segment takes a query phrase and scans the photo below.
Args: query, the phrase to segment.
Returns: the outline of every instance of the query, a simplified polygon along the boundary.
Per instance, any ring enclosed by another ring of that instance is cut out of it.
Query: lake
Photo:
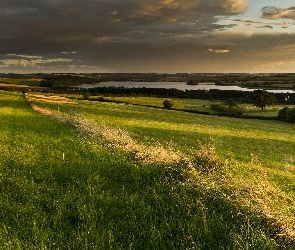
[[[77,86],[77,87],[86,89],[100,87],[115,87],[138,88],[144,88],[142,87],[151,88],[162,88],[171,89],[173,88],[181,90],[208,90],[212,89],[227,90],[248,91],[252,91],[256,89],[250,89],[237,86],[222,86],[216,85],[213,83],[204,83],[196,85],[189,85],[188,86],[186,82],[101,82],[103,83],[95,84],[88,84]],[[268,92],[279,93],[295,93],[295,91],[290,89],[291,90],[267,90]]]

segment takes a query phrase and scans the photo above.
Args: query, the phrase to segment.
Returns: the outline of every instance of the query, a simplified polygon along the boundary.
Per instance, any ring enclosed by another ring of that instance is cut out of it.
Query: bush
[[[215,111],[219,113],[220,115],[232,117],[241,117],[243,113],[243,111],[240,107],[236,106],[233,106],[229,108],[226,106],[222,104],[214,104],[210,105],[210,108]]]
[[[284,107],[284,108],[279,111],[278,114],[277,119],[283,121],[289,122],[291,123],[295,123],[295,108]]]
[[[92,94],[88,92],[84,92],[83,95],[84,100],[89,100],[89,99],[91,95]]]
[[[226,109],[224,113],[224,115],[232,117],[241,117],[243,114],[243,110],[241,108],[237,107],[231,107],[233,108]]]
[[[174,104],[170,101],[169,100],[165,100],[163,103],[164,108],[169,109],[171,109]]]
[[[103,102],[108,101],[103,97],[102,96],[98,98],[98,101]]]
[[[290,108],[287,110],[286,117],[286,121],[291,123],[295,123],[295,108]]]
[[[224,112],[225,108],[226,109],[228,108],[224,105],[220,104],[213,104],[209,106],[211,107],[210,108],[215,111],[220,113]]]
[[[287,113],[290,108],[288,107],[284,107],[283,109],[279,110],[277,118],[278,120],[285,121],[287,120]]]
[[[225,105],[229,108],[238,107],[239,103],[232,98],[228,99],[228,100],[224,102],[224,106]]]

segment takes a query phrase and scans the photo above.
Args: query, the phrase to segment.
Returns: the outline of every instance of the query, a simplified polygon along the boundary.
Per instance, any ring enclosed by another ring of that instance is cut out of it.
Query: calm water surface
[[[195,85],[187,85],[186,82],[101,82],[103,83],[96,84],[82,85],[77,87],[85,88],[86,89],[100,87],[116,87],[137,88],[144,88],[142,87],[151,88],[165,88],[169,89],[173,88],[181,90],[208,90],[212,89],[227,90],[253,91],[255,89],[249,89],[237,86],[220,86],[216,85],[213,83],[206,83]],[[268,92],[285,93],[295,93],[295,91],[291,90],[267,90]]]

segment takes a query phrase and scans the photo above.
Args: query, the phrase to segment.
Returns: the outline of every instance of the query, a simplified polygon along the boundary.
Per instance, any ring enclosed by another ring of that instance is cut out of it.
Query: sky
[[[295,0],[132,0],[0,0],[0,72],[7,73],[69,72],[82,73],[120,72],[163,73],[232,73],[236,72],[247,73],[295,73]]]

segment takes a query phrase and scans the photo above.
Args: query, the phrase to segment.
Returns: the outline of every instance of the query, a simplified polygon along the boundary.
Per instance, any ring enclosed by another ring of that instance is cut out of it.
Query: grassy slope
[[[5,83],[21,85],[35,86],[39,86],[41,81],[41,79],[20,79],[6,78],[2,78],[4,79],[0,79],[0,83]]]
[[[152,137],[157,141],[169,143],[172,140],[181,150],[185,151],[189,148],[196,145],[198,140],[207,141],[212,136],[217,143],[219,151],[225,155],[230,147],[237,159],[247,163],[251,158],[251,154],[254,153],[267,165],[271,167],[282,167],[286,164],[293,164],[295,136],[294,125],[277,121],[250,120],[213,116],[199,115],[167,110],[162,110],[146,107],[121,104],[81,101],[80,100],[79,105],[72,105],[62,106],[58,104],[48,104],[50,108],[57,109],[60,107],[61,111],[82,116],[90,120],[115,126],[123,127],[133,134],[136,138],[150,142]],[[147,99],[143,98],[144,102]]]
[[[259,195],[250,190],[264,192],[263,188],[257,189],[260,184],[269,183],[267,190],[275,195],[280,191],[282,204],[276,198],[273,202],[274,208],[280,207],[287,210],[295,209],[284,202],[288,199],[294,203],[294,192],[291,185],[294,180],[294,133],[289,124],[265,121],[258,124],[251,120],[243,123],[236,119],[192,115],[179,112],[105,103],[81,102],[77,105],[54,104],[42,103],[63,112],[70,113],[113,126],[120,126],[129,131],[133,137],[147,143],[153,143],[152,138],[164,144],[172,139],[176,147],[185,152],[192,146],[197,147],[197,140],[208,141],[210,136],[214,137],[222,155],[231,146],[238,162],[228,174],[218,173],[208,176],[192,175],[186,176],[181,172],[156,166],[138,165],[125,156],[105,149],[99,144],[80,136],[74,128],[61,124],[31,110],[21,94],[0,92],[0,125],[1,129],[0,138],[1,149],[0,166],[0,190],[1,194],[0,213],[1,248],[6,249],[53,249],[105,248],[126,249],[185,249],[189,248],[202,249],[270,249],[275,247],[275,243],[266,236],[280,228],[274,225],[267,233],[265,225],[269,227],[270,220],[252,211],[246,202],[251,201],[251,197],[272,199],[272,195],[267,196]],[[251,152],[255,152],[263,163],[254,158],[250,164]],[[249,199],[228,197],[240,193]],[[270,148],[276,149],[271,156],[267,154]],[[239,176],[228,182],[233,173]],[[238,188],[240,184],[245,184],[244,190]],[[256,152],[256,148],[260,148],[261,152]],[[287,216],[289,211],[281,214]]]
[[[216,112],[211,109],[209,105],[223,103],[222,101],[212,101],[208,100],[190,99],[172,98],[168,100],[170,100],[173,104],[173,109],[180,110],[184,110],[200,112],[205,112],[215,114]],[[143,97],[104,97],[105,100],[110,101],[124,102],[137,105],[146,105],[156,107],[163,107],[163,102],[167,98]],[[263,112],[252,104],[243,103],[238,106],[243,109],[245,115],[254,116],[258,116],[275,117],[278,115],[278,111],[284,107],[283,105],[268,106]],[[92,100],[99,99],[99,97],[93,96],[89,98]]]

